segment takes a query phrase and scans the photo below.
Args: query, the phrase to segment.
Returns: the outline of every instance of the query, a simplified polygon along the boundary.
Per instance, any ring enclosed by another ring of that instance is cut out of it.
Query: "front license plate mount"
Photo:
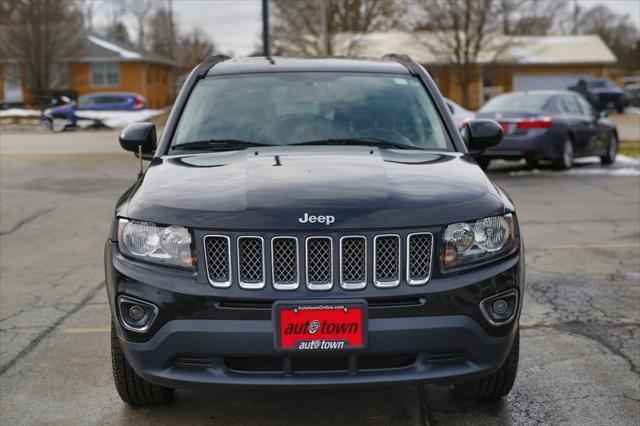
[[[274,327],[274,343],[277,351],[297,352],[301,353],[312,352],[338,352],[364,349],[367,344],[367,327],[368,319],[367,304],[365,300],[330,300],[314,302],[306,301],[278,301],[273,305],[272,316]]]

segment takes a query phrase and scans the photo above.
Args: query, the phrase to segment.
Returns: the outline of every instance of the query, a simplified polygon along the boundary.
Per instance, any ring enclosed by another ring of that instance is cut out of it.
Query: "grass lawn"
[[[619,153],[636,158],[640,158],[640,140],[621,140],[620,142]]]

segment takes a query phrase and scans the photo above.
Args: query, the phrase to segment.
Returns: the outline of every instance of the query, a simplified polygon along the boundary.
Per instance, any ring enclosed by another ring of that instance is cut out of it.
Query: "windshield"
[[[172,145],[174,150],[216,150],[216,140],[228,144],[232,141],[248,144],[285,145],[309,142],[335,141],[368,143],[367,141],[385,142],[417,149],[447,150],[450,146],[434,106],[420,82],[414,78],[406,75],[382,74],[310,72],[270,73],[210,77],[197,84],[180,119]]]
[[[595,89],[606,88],[610,88],[615,87],[613,81],[609,80],[592,80],[587,83],[590,88]]]
[[[512,93],[514,94],[501,95],[492,99],[483,106],[479,111],[482,112],[507,112],[530,113],[538,113],[544,111],[551,99],[550,95],[520,93]]]

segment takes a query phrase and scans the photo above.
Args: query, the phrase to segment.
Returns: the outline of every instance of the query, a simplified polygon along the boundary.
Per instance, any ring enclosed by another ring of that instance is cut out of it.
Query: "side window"
[[[575,97],[573,96],[563,96],[560,100],[560,108],[563,113],[575,115],[581,115],[582,112],[579,106]]]
[[[583,97],[580,96],[576,97],[580,105],[580,107],[582,111],[582,115],[592,117],[595,115],[595,111],[591,105],[590,105]]]

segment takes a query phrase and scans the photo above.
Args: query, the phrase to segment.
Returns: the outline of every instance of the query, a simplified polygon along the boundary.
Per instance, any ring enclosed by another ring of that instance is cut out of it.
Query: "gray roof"
[[[522,65],[527,64],[545,65],[612,64],[618,59],[598,35],[534,36],[515,36],[493,35],[487,39],[478,59],[478,63],[492,63]],[[449,59],[433,49],[442,35],[423,31],[411,32],[391,32],[360,34],[338,34],[335,50],[337,54],[346,54],[362,56],[378,57],[389,52],[400,52],[408,54],[414,60],[422,64],[446,64]]]
[[[126,62],[139,61],[163,64],[175,66],[176,62],[169,58],[153,53],[149,52],[94,34],[89,34],[87,37],[87,47],[81,56],[71,59],[75,61],[108,62]]]

